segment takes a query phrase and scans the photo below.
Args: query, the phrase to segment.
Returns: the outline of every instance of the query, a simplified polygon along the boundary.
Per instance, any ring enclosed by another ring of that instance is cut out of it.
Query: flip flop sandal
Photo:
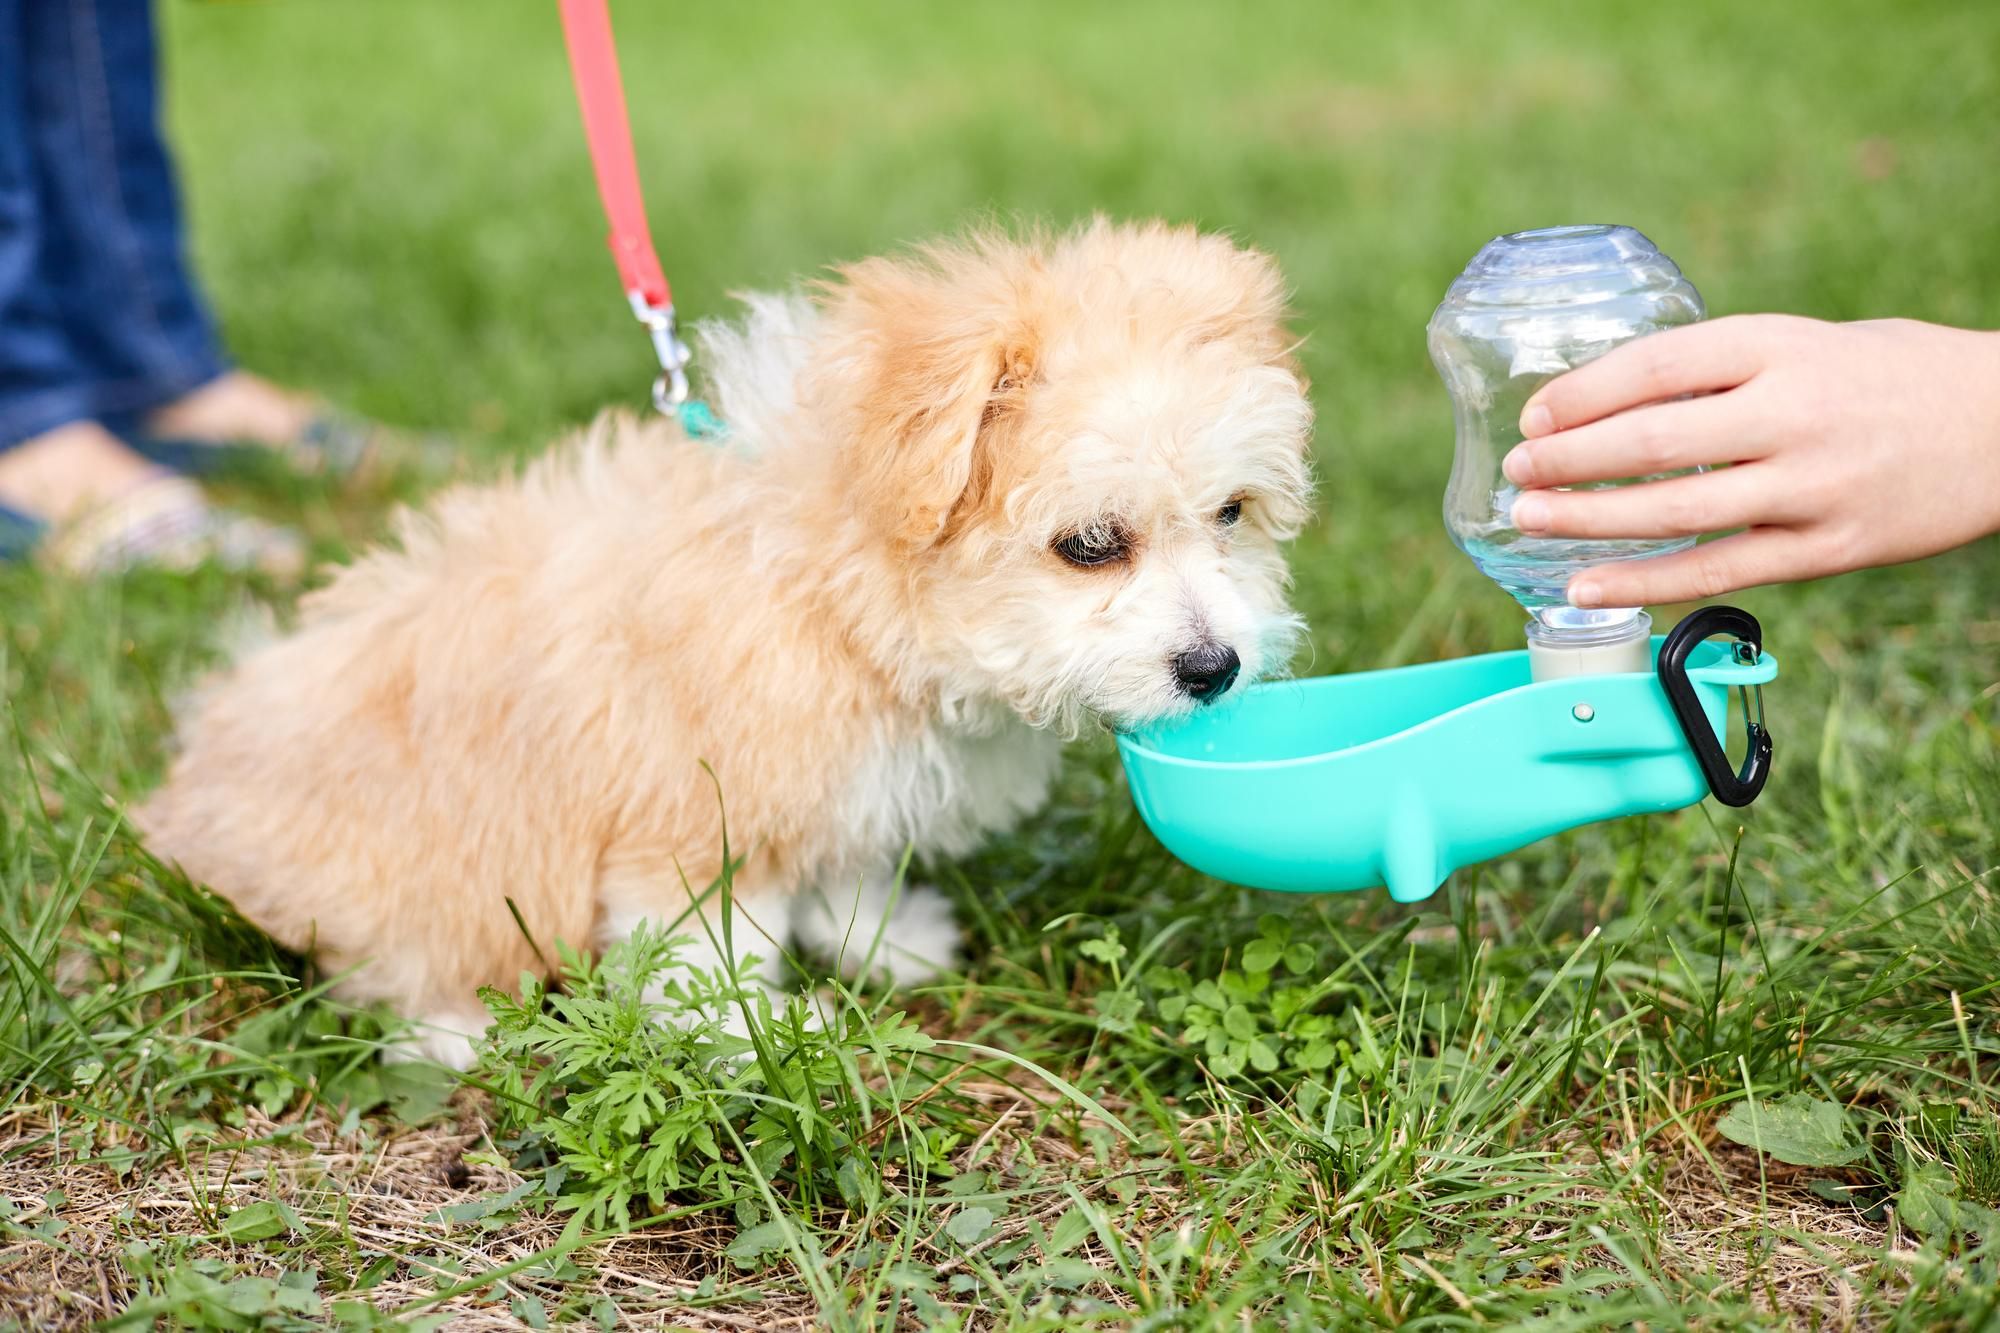
[[[192,480],[163,471],[60,525],[48,525],[11,511],[38,539],[21,549],[53,566],[83,576],[118,574],[146,565],[184,572],[210,562],[234,571],[256,571],[280,578],[293,578],[304,570],[306,549],[299,534],[255,518],[212,506]]]
[[[320,411],[292,443],[276,447],[245,442],[218,442],[151,435],[134,423],[119,423],[117,433],[135,450],[152,461],[178,472],[202,476],[240,458],[274,454],[285,458],[302,471],[340,477],[355,477],[390,458],[411,458],[428,471],[447,468],[453,455],[448,443],[435,437],[410,438],[362,418],[327,409]]]

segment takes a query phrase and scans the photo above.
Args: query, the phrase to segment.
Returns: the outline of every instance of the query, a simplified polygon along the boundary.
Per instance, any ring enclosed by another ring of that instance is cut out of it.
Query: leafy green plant
[[[1799,1092],[1774,1101],[1745,1100],[1737,1103],[1716,1123],[1718,1132],[1736,1143],[1755,1148],[1785,1163],[1802,1166],[1834,1167],[1852,1164],[1867,1155],[1867,1146],[1856,1137],[1850,1113],[1840,1104]]]
[[[785,1225],[768,1218],[780,1193],[808,1208],[827,1202],[862,1206],[880,1197],[882,1162],[900,1157],[921,1171],[938,1164],[951,1142],[900,1117],[877,1120],[870,1078],[884,1066],[901,1065],[934,1044],[899,1012],[873,1017],[849,1004],[833,1026],[824,1026],[800,996],[775,1011],[760,987],[724,970],[707,973],[677,965],[684,942],[648,927],[593,961],[570,952],[562,958],[560,990],[525,978],[520,999],[490,990],[485,999],[495,1018],[480,1068],[498,1098],[501,1126],[523,1164],[544,1163],[547,1193],[583,1228],[628,1228],[684,1196],[700,1207],[732,1206],[750,1241],[740,1258],[783,1248]],[[723,1017],[742,1015],[750,1036],[731,1036]]]
[[[112,1329],[162,1328],[216,1330],[299,1330],[324,1327],[319,1317],[324,1313],[317,1272],[291,1269],[276,1277],[243,1271],[238,1267],[213,1258],[164,1262],[152,1245],[127,1245],[121,1256],[124,1269],[136,1281],[139,1296],[122,1315],[107,1326]]]
[[[1187,1048],[1197,1050],[1209,1072],[1226,1081],[1248,1072],[1261,1076],[1322,1074],[1338,1061],[1347,1061],[1358,1074],[1378,1073],[1384,1058],[1365,1020],[1348,1025],[1344,1014],[1320,1010],[1325,1001],[1349,989],[1342,981],[1314,976],[1318,953],[1310,945],[1293,937],[1289,922],[1269,914],[1260,920],[1258,936],[1242,949],[1238,967],[1223,967],[1212,977],[1196,979],[1183,969],[1155,966],[1143,973],[1143,988],[1153,1014]],[[1353,1031],[1352,1044],[1342,1034]]]
[[[1895,1198],[1896,1214],[1905,1226],[1920,1236],[1941,1244],[1974,1235],[1990,1244],[2000,1240],[2000,1212],[1968,1196],[1951,1168],[1939,1162],[1913,1164],[1907,1173]]]

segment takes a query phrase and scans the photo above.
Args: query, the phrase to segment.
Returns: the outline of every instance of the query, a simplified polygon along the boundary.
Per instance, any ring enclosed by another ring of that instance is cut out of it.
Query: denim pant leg
[[[0,0],[0,449],[72,420],[143,412],[199,387],[227,368],[210,318],[188,271],[177,193],[157,117],[156,47],[150,0]]]

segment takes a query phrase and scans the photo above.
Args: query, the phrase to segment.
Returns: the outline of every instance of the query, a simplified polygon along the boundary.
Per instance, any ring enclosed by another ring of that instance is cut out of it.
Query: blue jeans
[[[132,416],[173,400],[227,369],[212,322],[188,271],[176,187],[157,119],[156,42],[149,0],[0,0],[0,450],[70,421]]]

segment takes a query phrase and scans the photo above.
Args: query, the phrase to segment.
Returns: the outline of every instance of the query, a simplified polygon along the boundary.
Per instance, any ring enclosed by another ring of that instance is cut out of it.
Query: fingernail
[[[1550,433],[1554,427],[1553,417],[1549,407],[1539,403],[1532,403],[1524,409],[1520,419],[1520,427],[1525,437],[1533,438]]]
[[[1528,493],[1515,498],[1511,513],[1513,525],[1523,532],[1538,532],[1547,527],[1549,520],[1549,508],[1547,500],[1539,494]]]
[[[1532,472],[1530,450],[1526,444],[1514,448],[1502,459],[1502,474],[1510,481],[1518,485],[1526,485],[1531,478]]]
[[[1566,592],[1571,605],[1580,609],[1591,609],[1603,605],[1603,595],[1601,587],[1595,583],[1586,581],[1579,581],[1570,584]]]

